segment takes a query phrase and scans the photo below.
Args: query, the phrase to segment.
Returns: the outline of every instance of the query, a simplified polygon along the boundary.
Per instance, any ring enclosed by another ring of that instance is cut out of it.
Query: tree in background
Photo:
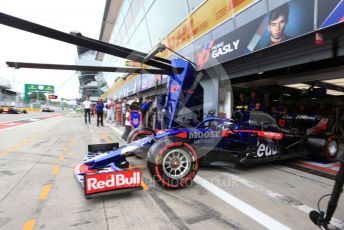
[[[36,101],[37,100],[37,96],[38,96],[38,100],[41,101],[42,101],[46,102],[47,100],[46,95],[43,93],[37,92],[33,92],[29,95],[29,99],[32,101]]]

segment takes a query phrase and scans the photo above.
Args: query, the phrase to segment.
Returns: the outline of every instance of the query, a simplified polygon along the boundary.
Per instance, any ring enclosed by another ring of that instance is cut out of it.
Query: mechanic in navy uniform
[[[248,110],[251,111],[260,111],[262,110],[262,106],[261,101],[257,96],[257,95],[256,91],[252,91],[250,95],[250,99],[248,103]]]
[[[100,98],[99,98],[96,105],[97,119],[97,125],[98,127],[100,123],[102,127],[103,125],[104,127],[103,123],[103,116],[104,104],[102,99]]]
[[[248,103],[244,93],[240,93],[239,95],[239,99],[237,100],[235,100],[234,105],[234,109],[235,111],[246,112],[248,109]]]

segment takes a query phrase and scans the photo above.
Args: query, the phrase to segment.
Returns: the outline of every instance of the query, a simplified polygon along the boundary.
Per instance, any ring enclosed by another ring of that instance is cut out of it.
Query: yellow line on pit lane
[[[65,160],[65,158],[64,154],[62,154],[59,156],[59,160],[62,160],[60,161]]]
[[[53,176],[57,175],[60,171],[60,166],[54,166],[52,170],[52,174]]]
[[[36,222],[36,220],[34,219],[30,219],[32,220],[27,221],[24,225],[22,229],[23,230],[32,230],[33,229]]]
[[[137,165],[139,166],[133,165],[135,166],[131,166],[128,168],[135,169],[145,168],[148,166],[142,165]]]
[[[38,199],[40,200],[44,200],[48,197],[49,193],[50,192],[52,188],[52,184],[48,184],[44,185],[44,186],[40,194]]]
[[[24,139],[9,149],[5,151],[0,153],[0,157],[2,157],[9,154],[14,151],[18,149],[24,145],[29,143],[38,136],[36,135],[38,134],[34,135],[28,138]]]
[[[147,191],[148,189],[149,191],[149,186],[145,183],[142,181],[141,186],[142,184],[143,190]]]
[[[144,182],[142,179],[141,185],[145,191],[149,190],[149,186],[145,183]],[[146,166],[129,166],[129,169],[135,169],[142,168],[146,168]]]
[[[112,141],[107,132],[106,132],[102,134],[102,136],[105,142],[107,143],[111,143]]]

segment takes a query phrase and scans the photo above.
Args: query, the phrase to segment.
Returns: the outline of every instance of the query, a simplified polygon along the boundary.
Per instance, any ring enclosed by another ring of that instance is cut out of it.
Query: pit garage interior
[[[308,115],[311,116],[318,115],[327,117],[329,120],[327,131],[335,133],[337,137],[343,139],[344,135],[343,119],[344,109],[344,30],[342,23],[329,28],[316,32],[321,34],[322,38],[321,44],[315,43],[316,31],[303,36],[233,60],[222,64],[221,68],[215,66],[205,71],[211,76],[221,76],[219,79],[219,100],[218,104],[219,112],[226,113],[223,99],[227,95],[220,95],[231,87],[234,101],[239,100],[239,93],[244,93],[247,100],[249,100],[251,91],[255,91],[263,106],[269,103],[270,107],[277,103],[282,95],[288,114]]]

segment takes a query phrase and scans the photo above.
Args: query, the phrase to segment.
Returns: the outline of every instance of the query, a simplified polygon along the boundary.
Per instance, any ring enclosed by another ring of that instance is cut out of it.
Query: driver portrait
[[[271,12],[269,16],[268,29],[270,36],[267,46],[269,46],[280,43],[281,42],[290,39],[290,37],[285,34],[285,29],[288,22],[289,10],[289,6],[286,4],[272,11]]]

